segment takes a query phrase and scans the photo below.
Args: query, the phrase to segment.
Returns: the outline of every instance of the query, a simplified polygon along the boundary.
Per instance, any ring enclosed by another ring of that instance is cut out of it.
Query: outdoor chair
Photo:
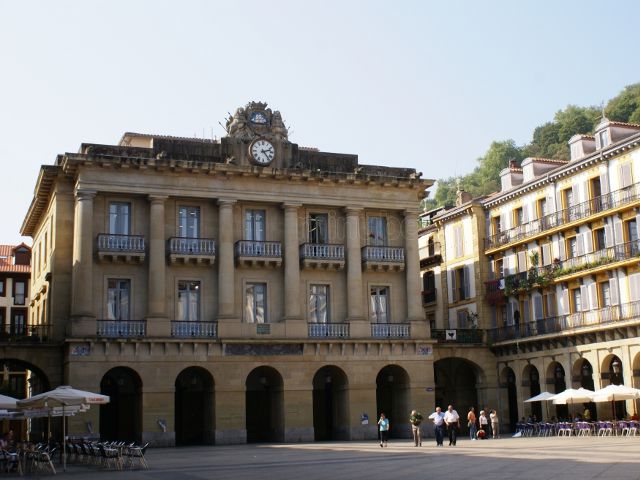
[[[572,432],[572,427],[570,423],[564,422],[558,422],[556,428],[558,437],[559,436],[571,436]]]
[[[638,426],[638,422],[633,420],[629,422],[629,436],[636,436],[637,434]]]
[[[621,436],[629,436],[630,426],[629,422],[623,421],[619,421],[618,423],[618,427]]]
[[[98,444],[98,448],[101,455],[103,461],[103,465],[109,468],[113,465],[114,469],[122,470],[123,465],[122,458],[118,449],[106,447],[102,444]]]
[[[145,469],[148,469],[149,467],[144,455],[148,447],[149,443],[147,443],[143,446],[137,446],[133,444],[126,448],[126,455],[129,459],[128,466],[132,467],[135,461],[137,460],[140,466]]]
[[[576,435],[579,436],[590,436],[591,434],[591,425],[587,422],[577,422],[576,425]]]

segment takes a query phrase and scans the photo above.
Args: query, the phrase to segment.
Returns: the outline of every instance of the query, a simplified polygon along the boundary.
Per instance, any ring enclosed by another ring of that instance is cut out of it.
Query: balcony
[[[282,264],[282,251],[280,242],[257,241],[247,240],[242,240],[235,243],[235,255],[238,266],[247,267],[280,267]]]
[[[423,306],[425,306],[436,302],[437,298],[437,289],[434,288],[434,289],[422,291],[422,300]]]
[[[611,268],[610,264],[614,263],[623,262],[630,260],[634,260],[640,257],[640,239],[634,241],[612,246],[576,257],[568,259],[560,263],[553,273],[554,278],[564,280],[569,276],[582,271],[589,270],[591,274],[596,272],[601,269],[607,269]]]
[[[410,323],[386,324],[371,323],[371,336],[374,338],[410,338]]]
[[[438,242],[428,244],[426,247],[420,249],[420,266],[424,268],[442,263],[441,246],[439,242]]]
[[[141,338],[146,336],[146,320],[97,320],[97,336],[105,338]]]
[[[0,343],[28,343],[32,344],[37,343],[44,343],[51,340],[52,325],[46,324],[34,325],[12,324],[0,325]]]
[[[213,265],[215,261],[216,249],[215,240],[203,238],[195,238],[173,237],[169,239],[169,260],[171,264],[196,265],[208,266]]]
[[[400,247],[376,246],[366,246],[362,248],[362,262],[365,269],[369,271],[401,271],[405,269],[404,254],[404,248]]]
[[[526,223],[490,236],[485,239],[485,250],[490,250],[516,242],[528,241],[538,236],[549,234],[548,230],[554,229],[558,230],[572,226],[576,223],[584,222],[587,218],[597,214],[638,202],[640,198],[640,182],[628,187],[597,197]]]
[[[439,343],[450,344],[470,344],[475,345],[483,343],[483,330],[477,329],[431,329],[431,339],[435,340]]]
[[[609,325],[626,320],[640,320],[640,301],[634,302],[564,315],[540,319],[530,322],[491,329],[487,331],[489,341],[493,343],[524,339],[544,335],[553,334],[570,330]]]
[[[136,235],[99,234],[97,238],[97,252],[99,261],[104,262],[129,263],[137,264],[143,262],[145,258],[145,241],[144,236]]]
[[[171,322],[171,336],[175,338],[217,338],[217,322],[191,321],[181,321],[175,320]]]
[[[350,334],[349,331],[349,323],[308,323],[308,334],[309,338],[348,338]]]
[[[302,268],[311,269],[340,270],[344,269],[345,263],[344,245],[334,244],[323,244],[305,243],[300,246],[300,259]]]

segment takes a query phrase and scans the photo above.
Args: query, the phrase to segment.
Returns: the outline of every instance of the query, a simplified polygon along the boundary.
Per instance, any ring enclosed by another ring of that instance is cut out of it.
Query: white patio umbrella
[[[544,401],[545,403],[545,408],[547,416],[547,422],[549,418],[548,406],[548,402],[555,394],[546,391],[539,394],[524,401],[526,403],[539,402]]]
[[[109,396],[91,392],[74,389],[70,386],[60,386],[53,390],[39,394],[17,402],[17,406],[21,408],[47,408],[62,407],[63,425],[63,471],[66,471],[66,434],[65,407],[108,403],[110,400]]]
[[[591,402],[594,394],[594,392],[590,390],[582,388],[576,389],[567,389],[564,391],[551,397],[550,400],[555,404],[564,404],[571,405],[577,403],[584,403]]]
[[[3,395],[0,395],[0,409],[15,409],[17,400],[15,398]]]
[[[593,402],[612,402],[614,419],[616,418],[615,403],[616,401],[629,400],[640,398],[640,390],[638,389],[622,385],[618,385],[610,384],[610,385],[594,392]]]

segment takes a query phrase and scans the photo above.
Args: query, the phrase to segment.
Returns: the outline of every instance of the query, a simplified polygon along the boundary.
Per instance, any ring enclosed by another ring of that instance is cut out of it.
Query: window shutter
[[[505,231],[508,229],[507,220],[507,216],[505,213],[501,213],[500,216],[500,231]]]
[[[543,318],[543,308],[542,297],[538,295],[534,295],[536,296],[533,296],[533,302],[534,320],[538,320]]]
[[[590,305],[591,309],[598,309],[599,307],[597,288],[597,283],[593,283],[588,286],[590,301]]]
[[[552,262],[551,249],[551,245],[549,244],[544,244],[542,247],[542,265],[550,265]]]
[[[466,299],[471,297],[470,285],[471,275],[471,267],[468,265],[464,267],[464,298]]]
[[[524,299],[523,302],[523,307],[522,318],[524,323],[528,323],[530,320],[530,310],[529,303],[528,299]]]
[[[610,292],[610,297],[611,305],[617,305],[619,304],[619,300],[618,279],[616,278],[611,278],[610,280],[609,278]]]
[[[623,226],[622,222],[620,221],[614,221],[614,241],[616,245],[624,243]]]
[[[507,307],[507,314],[506,325],[510,326],[513,325],[513,304],[510,300],[506,305]]]
[[[585,253],[592,253],[593,251],[593,236],[592,231],[589,231],[583,234],[584,244],[584,249]]]
[[[462,256],[462,243],[461,226],[460,228],[459,226],[455,228],[455,253],[456,257],[458,257]]]
[[[572,189],[573,205],[577,205],[581,202],[581,198],[580,193],[581,193],[580,184],[577,183],[572,185]]]
[[[605,247],[608,248],[613,247],[614,243],[613,233],[611,225],[607,224],[606,224],[604,228],[605,230]]]
[[[607,172],[603,172],[600,176],[600,183],[601,191],[602,195],[608,194],[610,192],[609,183],[609,177]]]
[[[458,310],[457,313],[457,324],[458,322],[457,328],[462,329],[466,328],[467,318],[467,311],[465,310]]]
[[[456,280],[456,272],[457,271],[453,270],[450,273],[451,294],[451,296],[450,294],[451,302],[455,302],[457,301]]]
[[[557,305],[555,297],[555,295],[547,295],[547,313],[549,317],[557,316],[556,315],[557,310]]]
[[[589,299],[587,286],[583,285],[580,287],[581,307],[581,311],[584,311],[589,309]]]
[[[529,222],[529,204],[525,203],[524,203],[522,207],[523,211],[522,218],[522,223],[525,224]]]
[[[638,238],[640,239],[640,215],[639,213],[636,217],[636,225]],[[640,246],[639,244],[638,246]]]
[[[633,302],[640,301],[640,273],[635,273],[637,274],[629,275],[628,277],[630,293],[630,301]]]
[[[562,291],[560,308],[561,306],[561,314],[566,316],[569,312],[570,314],[569,294],[568,289],[563,289]]]
[[[582,234],[578,234],[577,233],[576,238],[577,256],[580,256],[584,255],[584,241],[583,239],[584,235]]]
[[[620,166],[620,184],[621,188],[626,188],[632,184],[631,171],[631,163],[627,163]]]
[[[566,249],[565,240],[563,236],[560,236],[558,239],[559,257],[561,261],[567,260],[566,259]]]
[[[526,251],[521,251],[517,253],[518,257],[518,272],[524,272],[527,270],[526,261]]]

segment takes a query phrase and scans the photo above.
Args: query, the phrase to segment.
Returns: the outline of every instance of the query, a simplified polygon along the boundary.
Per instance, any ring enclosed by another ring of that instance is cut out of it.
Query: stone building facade
[[[280,113],[257,101],[237,110],[227,121],[227,135],[218,141],[132,133],[125,133],[117,145],[82,144],[78,153],[59,154],[54,165],[41,167],[33,201],[22,226],[22,234],[33,237],[35,250],[47,243],[44,263],[33,280],[34,307],[47,312],[43,321],[52,331],[48,354],[59,355],[60,371],[43,355],[26,354],[33,370],[50,381],[111,395],[112,403],[71,420],[71,432],[163,445],[374,438],[376,415],[385,410],[401,433],[411,407],[426,408],[433,404],[433,341],[422,309],[418,244],[418,203],[431,183],[413,169],[361,165],[356,155],[328,153],[291,143]]]

